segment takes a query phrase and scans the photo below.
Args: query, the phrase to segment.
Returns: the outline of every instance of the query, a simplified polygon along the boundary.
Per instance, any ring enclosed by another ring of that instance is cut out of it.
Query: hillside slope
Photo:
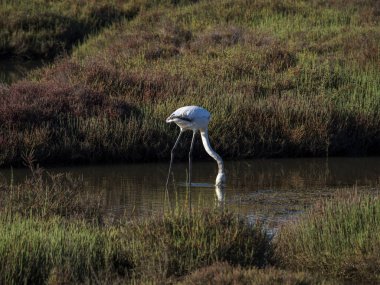
[[[178,130],[165,124],[165,117],[182,105],[200,105],[210,110],[212,117],[210,133],[212,143],[221,155],[228,158],[290,156],[363,155],[380,154],[380,6],[377,1],[343,0],[281,1],[277,0],[162,1],[135,0],[124,4],[137,13],[133,20],[126,20],[114,25],[91,37],[74,49],[72,54],[49,67],[34,73],[27,80],[0,87],[0,165],[20,164],[22,155],[33,150],[37,160],[43,163],[113,161],[138,161],[167,159]],[[196,147],[196,156],[206,156],[198,141]],[[187,154],[184,141],[181,155]]]

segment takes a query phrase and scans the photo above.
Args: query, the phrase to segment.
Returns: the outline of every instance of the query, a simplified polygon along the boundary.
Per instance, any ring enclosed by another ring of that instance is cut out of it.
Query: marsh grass
[[[270,239],[261,223],[250,223],[244,218],[234,213],[217,210],[207,210],[199,207],[191,212],[178,205],[172,209],[146,217],[131,219],[127,214],[111,218],[103,211],[101,198],[84,192],[80,179],[64,174],[51,175],[33,164],[31,153],[28,158],[31,176],[19,184],[3,182],[0,186],[0,233],[0,284],[43,284],[69,284],[101,282],[166,282],[176,279],[204,266],[224,261],[234,265],[263,267],[267,265],[272,255]]]
[[[369,194],[361,194],[354,191],[341,191],[332,199],[322,201],[316,204],[309,213],[305,214],[297,221],[286,225],[281,229],[275,243],[275,258],[282,266],[296,270],[305,270],[322,273],[327,276],[356,280],[378,281],[380,274],[379,252],[380,244],[379,237],[380,227],[380,203],[377,195]]]
[[[101,222],[103,216],[102,197],[85,192],[82,183],[84,182],[78,177],[74,177],[68,173],[51,174],[43,169],[36,165],[33,159],[33,153],[29,153],[25,159],[30,172],[27,178],[23,182],[16,184],[12,181],[0,180],[0,195],[1,199],[0,206],[0,212],[2,216],[7,217],[19,216],[22,217],[37,217],[41,219],[47,219],[54,216],[75,219]]]
[[[0,225],[2,233],[0,240],[0,254],[1,258],[0,281],[7,284],[55,282],[59,284],[63,282],[73,283],[82,282],[108,282],[120,280],[135,280],[135,282],[165,282],[175,279],[201,267],[220,261],[225,261],[235,265],[250,266],[262,266],[267,263],[270,246],[268,237],[260,226],[251,226],[245,223],[234,214],[200,211],[191,215],[187,211],[133,221],[101,225],[71,219],[70,221],[57,217],[46,218],[14,216],[10,219],[1,214]]]
[[[181,284],[193,285],[210,284],[215,284],[219,285],[226,284],[252,284],[256,285],[273,284],[285,284],[289,285],[293,284],[302,284],[306,285],[310,284],[339,284],[338,281],[331,282],[304,272],[293,272],[281,270],[274,268],[259,269],[257,268],[243,268],[239,266],[232,266],[225,262],[223,263],[216,263],[193,272],[178,283]]]
[[[328,3],[324,1],[244,1],[209,1],[130,1],[125,7],[135,7],[139,12],[134,18],[106,28],[76,47],[71,56],[57,61],[50,67],[34,72],[26,81],[0,87],[0,161],[1,165],[20,164],[22,153],[34,149],[39,163],[67,162],[138,161],[167,159],[178,130],[165,124],[165,118],[174,110],[183,105],[201,105],[211,111],[210,134],[213,146],[225,158],[351,155],[364,155],[379,154],[380,133],[379,129],[380,87],[379,74],[379,18],[376,3],[351,0],[344,5],[339,1]],[[195,153],[199,157],[208,157],[197,142]]]
[[[343,189],[331,198],[318,201],[310,211],[304,214],[296,221],[285,223],[278,231],[274,241],[260,221],[249,222],[246,218],[220,208],[210,209],[195,206],[192,211],[178,204],[171,209],[148,216],[130,219],[126,214],[109,220],[103,212],[97,196],[83,195],[80,180],[63,174],[50,176],[32,164],[30,153],[29,158],[32,176],[22,183],[1,183],[0,190],[2,201],[0,206],[0,283],[8,284],[33,283],[61,284],[94,283],[147,283],[224,284],[228,282],[235,284],[321,284],[338,284],[344,280],[379,281],[379,212],[380,206],[378,197],[368,191],[360,192]]]
[[[139,12],[135,9],[126,7],[114,1],[88,1],[81,3],[74,1],[63,1],[58,3],[54,1],[44,1],[36,0],[32,1],[12,0],[5,0],[0,2],[0,25],[2,28],[0,35],[0,57],[8,57],[13,56],[31,58],[52,58],[63,53],[70,51],[74,45],[90,34],[96,32],[102,28],[123,19],[129,19],[134,17]]]
[[[246,221],[231,213],[224,212],[198,210],[190,214],[186,211],[179,210],[167,215],[162,219],[147,220],[137,225],[137,229],[133,224],[131,228],[134,235],[134,253],[138,255],[136,265],[142,278],[164,279],[170,276],[182,276],[198,268],[220,261],[226,261],[234,265],[263,267],[268,263],[271,254],[270,247],[270,239],[259,223],[255,225],[248,225]]]
[[[82,222],[74,221],[68,223],[61,218],[53,217],[47,220],[41,220],[33,217],[27,218],[16,216],[11,219],[6,218],[2,215],[0,225],[2,234],[0,238],[0,250],[1,262],[0,277],[1,283],[8,284],[40,284],[50,282],[50,284],[73,283],[82,282],[89,279],[97,280],[97,276],[102,270],[112,272],[117,264],[123,264],[122,269],[126,270],[132,267],[131,262],[118,245],[114,238],[112,230],[105,231],[101,228],[92,226]]]

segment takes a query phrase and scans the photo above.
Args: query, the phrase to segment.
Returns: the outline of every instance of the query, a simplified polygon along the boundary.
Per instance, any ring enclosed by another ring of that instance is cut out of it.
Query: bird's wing
[[[193,120],[188,117],[184,116],[170,116],[170,119],[173,119],[178,118],[178,119],[190,122]]]
[[[192,106],[187,106],[178,109],[169,116],[170,119],[175,119],[175,118],[186,121],[191,122],[193,118]]]
[[[198,118],[210,118],[210,113],[206,110],[200,107],[196,106],[186,106],[178,109],[170,115],[168,119],[175,119],[175,118],[186,121],[191,122],[195,119]]]

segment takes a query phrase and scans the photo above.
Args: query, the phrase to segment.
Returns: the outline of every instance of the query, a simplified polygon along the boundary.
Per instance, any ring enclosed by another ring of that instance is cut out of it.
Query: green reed
[[[31,169],[31,176],[19,184],[2,182],[0,186],[0,282],[8,284],[30,283],[67,284],[85,283],[168,282],[202,283],[214,280],[247,280],[263,284],[270,282],[280,282],[311,284],[336,284],[340,279],[377,281],[379,277],[379,232],[380,206],[378,197],[368,191],[361,193],[343,189],[331,199],[318,201],[310,211],[300,216],[298,220],[285,223],[278,231],[273,241],[260,221],[248,222],[246,218],[219,208],[204,210],[201,203],[191,211],[177,202],[173,208],[150,216],[132,218],[126,213],[114,217],[103,211],[101,197],[86,195],[79,179],[63,174],[51,175],[33,165],[32,153],[26,156]]]
[[[3,283],[12,284],[27,283],[66,282],[70,283],[99,281],[108,282],[119,280],[148,280],[158,282],[180,277],[194,270],[219,261],[225,261],[235,265],[250,266],[265,266],[270,253],[269,239],[260,225],[250,226],[234,214],[209,211],[197,211],[192,214],[186,211],[126,222],[121,221],[114,224],[91,224],[78,220],[67,220],[57,217],[44,218],[14,216],[10,219],[1,214],[0,225],[2,233],[0,240],[0,252],[1,260],[0,279]]]
[[[280,231],[275,243],[275,250],[278,262],[287,268],[299,270],[307,270],[321,273],[327,276],[361,280],[379,280],[379,267],[380,261],[378,251],[380,243],[379,237],[380,227],[380,203],[377,196],[348,191],[343,191],[334,198],[317,203],[310,212],[306,214],[297,221],[286,225]]]
[[[233,213],[216,209],[208,210],[198,207],[189,212],[187,208],[177,204],[174,208],[150,216],[132,218],[126,213],[115,216],[104,211],[102,197],[84,192],[80,179],[64,174],[52,175],[33,165],[32,153],[26,157],[32,175],[23,182],[17,184],[0,181],[0,232],[0,282],[8,284],[33,283],[59,284],[64,283],[75,284],[79,282],[89,283],[98,282],[136,282],[140,280],[159,281],[165,282],[186,275],[192,271],[219,261],[224,261],[234,265],[263,267],[269,262],[271,255],[270,239],[261,223],[249,223],[245,218]]]

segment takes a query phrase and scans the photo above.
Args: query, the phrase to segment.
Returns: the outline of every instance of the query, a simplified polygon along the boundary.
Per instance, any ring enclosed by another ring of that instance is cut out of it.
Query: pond
[[[164,207],[205,207],[209,208],[222,207],[234,210],[252,219],[259,218],[275,226],[301,213],[317,199],[330,196],[339,188],[355,188],[377,191],[380,184],[380,158],[375,157],[367,158],[327,158],[277,159],[230,161],[225,162],[227,181],[226,187],[222,189],[213,187],[217,171],[216,163],[212,161],[203,162],[195,161],[193,165],[193,184],[189,190],[186,183],[187,164],[182,162],[175,162],[167,191],[165,185],[168,168],[168,163],[123,164],[64,167],[59,167],[47,169],[50,173],[69,172],[83,179],[84,186],[89,193],[101,195],[104,199],[105,206],[108,211],[115,214],[123,212],[131,216],[148,215],[162,211]],[[15,182],[23,180],[29,171],[25,169],[0,169],[0,177],[9,182],[12,178]]]

